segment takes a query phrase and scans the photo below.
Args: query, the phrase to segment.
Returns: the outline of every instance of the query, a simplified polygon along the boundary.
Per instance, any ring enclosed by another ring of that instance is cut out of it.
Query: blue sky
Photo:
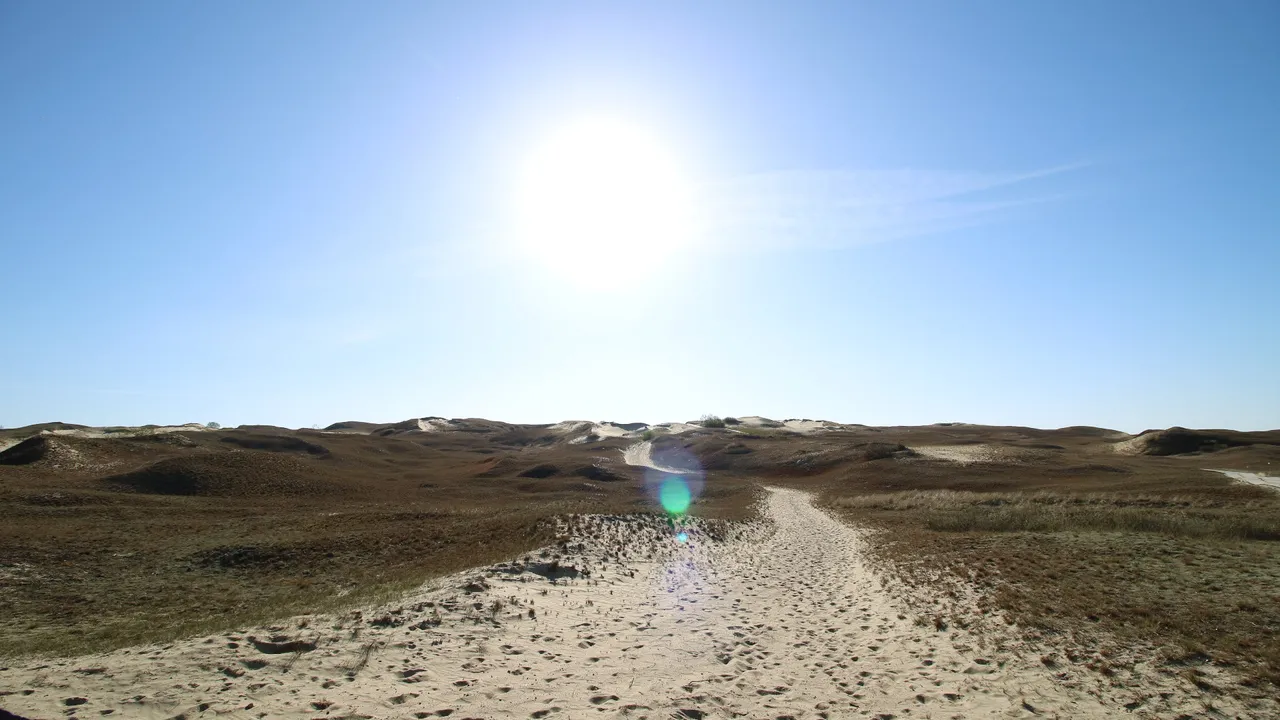
[[[1049,426],[1280,428],[1280,47],[1277,3],[921,2],[899,3],[325,3],[6,3],[0,9],[0,298],[6,316],[0,349],[0,422],[9,427],[52,420],[96,424],[204,422],[321,425],[345,419],[388,421],[426,415],[548,422],[569,418],[664,421],[717,412],[899,425],[951,421]],[[579,118],[605,116],[643,129],[681,163],[703,218],[698,235],[637,275],[608,274],[647,255],[644,242],[606,248],[589,284],[511,244],[512,185],[532,147]]]

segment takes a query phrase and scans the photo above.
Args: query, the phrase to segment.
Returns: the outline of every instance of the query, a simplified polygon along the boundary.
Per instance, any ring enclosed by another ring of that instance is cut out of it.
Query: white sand
[[[793,420],[783,421],[784,429],[793,432],[806,435],[822,432],[841,429],[841,425],[827,421],[809,420]]]
[[[665,473],[681,475],[689,474],[690,470],[670,467],[657,462],[652,456],[652,443],[648,441],[643,441],[630,446],[623,450],[623,459],[625,463],[630,465],[649,468]]]
[[[175,426],[139,427],[122,426],[110,428],[96,427],[44,430],[40,434],[56,436],[68,436],[93,439],[128,437],[139,435],[151,435],[178,432],[192,432],[212,430],[201,423],[189,423]]]
[[[522,567],[499,566],[456,575],[380,610],[296,619],[272,628],[258,628],[68,660],[16,662],[0,672],[0,687],[15,693],[0,698],[0,706],[22,715],[63,716],[72,697],[82,718],[113,710],[113,717],[260,718],[270,717],[641,718],[814,718],[1171,717],[1185,710],[1198,717],[1203,701],[1175,675],[1128,675],[1140,688],[1069,666],[1047,670],[1037,652],[960,630],[940,631],[914,623],[864,561],[865,535],[817,510],[800,491],[770,490],[765,521],[740,527],[723,543],[708,542],[697,523],[689,525],[690,543],[680,545],[662,519],[578,517],[573,532],[584,544],[582,556],[562,558],[591,576],[551,581]],[[1215,694],[1212,701],[1228,715],[1250,717],[1229,699]],[[305,642],[287,653],[261,642]],[[459,589],[483,575],[471,594]]]
[[[691,431],[705,429],[700,424],[677,422],[671,422],[669,423],[662,423],[652,426],[653,429],[662,431],[666,433],[675,435]]]
[[[599,437],[630,437],[637,436],[643,431],[629,431],[612,423],[606,422],[602,423],[594,423],[591,430]]]
[[[591,421],[563,421],[550,426],[549,430],[573,436],[569,443],[576,444],[581,444],[604,438],[638,438],[650,427],[646,425],[634,430],[630,430],[608,421],[595,422]]]
[[[988,445],[939,445],[929,446],[912,446],[913,450],[922,455],[933,458],[964,464],[995,461],[997,456],[992,447]]]
[[[1276,476],[1269,476],[1264,474],[1246,471],[1213,469],[1208,469],[1213,472],[1221,473],[1237,481],[1267,487],[1274,489],[1280,490],[1280,477]]]
[[[913,445],[911,449],[924,456],[953,462],[964,465],[979,463],[1017,463],[1045,456],[1046,452],[1042,450],[986,444],[970,444],[966,445]]]
[[[588,430],[595,424],[589,421],[565,420],[549,426],[548,430],[554,432],[569,433],[571,434]]]
[[[742,416],[737,418],[741,423],[743,425],[753,427],[761,427],[761,428],[773,426],[776,422],[760,416]]]
[[[805,419],[790,419],[782,421],[775,421],[759,416],[742,416],[737,418],[741,425],[754,428],[773,429],[806,435],[830,431],[840,430],[846,428],[842,424],[829,421]]]
[[[441,418],[420,418],[417,420],[418,430],[425,432],[436,432],[456,429],[454,425],[451,421]]]

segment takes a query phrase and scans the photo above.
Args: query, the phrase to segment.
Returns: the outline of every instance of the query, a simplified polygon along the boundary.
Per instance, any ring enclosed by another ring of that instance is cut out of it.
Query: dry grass
[[[437,576],[514,557],[554,541],[554,519],[568,514],[655,512],[640,474],[620,463],[614,445],[537,444],[541,437],[499,428],[487,433],[381,437],[305,434],[303,441],[226,433],[192,433],[157,439],[59,440],[58,450],[34,465],[0,467],[0,636],[0,656],[78,654],[268,622],[294,615],[334,610],[390,598]],[[733,480],[711,483],[694,513],[715,517],[744,517],[752,512],[752,485]],[[589,478],[569,470],[550,477],[527,477],[530,469],[547,464],[562,468],[596,468]],[[238,449],[249,446],[271,447],[273,452]]]
[[[1248,488],[1223,488],[1224,492],[1174,493],[973,492],[934,490],[848,494],[829,487],[826,498],[831,507],[882,530],[875,547],[881,562],[913,588],[937,587],[940,575],[960,579],[977,587],[982,611],[999,610],[1033,637],[1053,638],[1082,656],[1121,657],[1132,645],[1154,646],[1171,663],[1213,662],[1237,666],[1254,693],[1271,692],[1280,677],[1280,499]],[[1108,671],[1108,660],[1094,659],[1100,670]],[[934,615],[940,610],[930,605],[920,611]]]
[[[213,502],[204,499],[107,507],[33,508],[12,520],[4,535],[3,593],[0,599],[0,655],[34,653],[71,654],[170,638],[364,602],[411,587],[433,576],[504,559],[549,542],[553,538],[545,520],[556,513],[555,505],[535,505],[523,511],[455,507],[428,509],[423,502],[396,509],[382,505],[335,507]]]
[[[1275,504],[1264,500],[1240,502],[1224,506],[1221,502],[1193,496],[1184,497],[1151,495],[1066,494],[1041,491],[1026,493],[982,493],[935,490],[834,498],[832,505],[840,509],[914,512],[929,530],[948,532],[1070,532],[1087,531],[1142,533],[1159,533],[1176,537],[1271,541],[1280,540],[1280,514],[1275,513]]]

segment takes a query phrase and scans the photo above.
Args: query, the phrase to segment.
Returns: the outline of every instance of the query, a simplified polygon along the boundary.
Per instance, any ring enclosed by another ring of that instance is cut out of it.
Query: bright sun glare
[[[673,252],[691,241],[696,229],[692,186],[676,159],[658,139],[640,128],[618,121],[594,119],[575,122],[554,133],[532,152],[520,177],[517,199],[517,234],[524,247],[544,263],[586,285],[603,286],[649,274],[668,260]]]

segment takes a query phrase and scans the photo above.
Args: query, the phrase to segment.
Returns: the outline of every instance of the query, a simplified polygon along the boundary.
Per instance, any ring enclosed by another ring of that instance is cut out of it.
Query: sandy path
[[[1245,471],[1210,469],[1211,471],[1223,474],[1236,481],[1270,488],[1280,490],[1280,476],[1270,476],[1260,473]]]
[[[1103,717],[1127,712],[1114,704],[1108,709],[1081,688],[1064,686],[1034,658],[991,653],[965,631],[942,632],[915,624],[896,606],[863,560],[863,535],[815,508],[806,494],[789,490],[769,491],[765,521],[734,530],[712,543],[697,522],[688,526],[689,543],[677,542],[673,528],[660,519],[579,517],[555,578],[549,559],[534,559],[453,576],[396,604],[376,611],[294,619],[287,624],[67,660],[14,665],[0,671],[0,707],[30,717],[97,716],[164,718],[359,717],[590,718],[614,715],[631,718],[843,718]]]

